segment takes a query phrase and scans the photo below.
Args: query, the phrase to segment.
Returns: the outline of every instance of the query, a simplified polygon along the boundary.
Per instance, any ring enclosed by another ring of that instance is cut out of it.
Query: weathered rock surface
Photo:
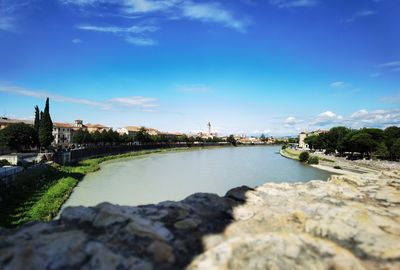
[[[46,223],[30,223],[16,230],[0,229],[0,269],[180,269],[184,268],[193,269],[400,269],[400,171],[387,171],[377,174],[367,174],[360,176],[332,176],[330,180],[293,184],[279,184],[269,183],[255,188],[239,187],[228,192],[225,197],[201,193],[195,194],[179,202],[164,202],[157,205],[149,205],[136,207],[120,206],[104,203],[92,208],[76,207],[65,209],[60,219]]]

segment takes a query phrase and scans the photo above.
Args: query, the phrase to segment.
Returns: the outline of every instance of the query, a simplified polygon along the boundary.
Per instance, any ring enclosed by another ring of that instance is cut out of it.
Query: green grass
[[[299,160],[299,156],[302,151],[300,151],[292,149],[287,148],[282,150],[285,155],[291,158]]]
[[[52,219],[56,215],[63,204],[69,196],[75,186],[77,185],[78,181],[77,179],[70,177],[65,178],[61,178],[44,193],[33,205],[30,209],[27,214],[29,220],[41,220],[48,221]]]
[[[62,206],[69,197],[77,183],[87,174],[99,170],[101,163],[117,159],[128,158],[156,153],[161,153],[175,151],[187,151],[189,148],[172,148],[169,149],[145,150],[141,151],[84,160],[76,164],[67,166],[55,165],[43,169],[21,173],[16,179],[17,184],[5,190],[0,190],[0,226],[12,228],[16,227],[31,221],[47,221],[53,219],[58,213]]]
[[[282,150],[284,155],[288,156],[290,158],[294,159],[299,160],[299,156],[302,151],[287,148]],[[335,163],[335,161],[333,160],[322,157],[318,157],[320,161],[322,161],[331,163]]]
[[[333,160],[321,157],[319,159],[322,161],[333,163],[335,163],[335,161]]]

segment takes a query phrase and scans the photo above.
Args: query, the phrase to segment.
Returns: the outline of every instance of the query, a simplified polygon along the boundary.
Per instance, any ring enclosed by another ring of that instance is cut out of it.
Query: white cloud
[[[311,7],[316,5],[320,2],[316,0],[270,0],[270,3],[280,8],[287,8],[306,7]]]
[[[129,43],[139,46],[152,46],[157,45],[157,41],[154,40],[149,38],[135,37],[127,37],[125,40]]]
[[[158,28],[154,26],[147,25],[134,25],[130,27],[103,26],[87,25],[80,25],[75,27],[78,29],[88,31],[92,31],[105,33],[109,33],[123,36],[128,43],[133,44],[139,46],[152,46],[158,44],[155,40],[148,38],[136,36],[131,36],[134,34],[143,34],[147,32],[154,32],[158,30]]]
[[[105,101],[97,101],[89,99],[85,99],[58,95],[42,91],[38,91],[15,86],[5,85],[0,85],[0,92],[2,92],[19,95],[37,98],[44,99],[48,97],[52,100],[60,102],[64,102],[90,106],[99,108],[105,110],[110,110],[122,105],[122,106],[135,108],[143,110],[150,110],[147,108],[154,108],[160,106],[155,103],[157,99],[146,97],[141,96],[125,97],[121,97],[113,98],[109,100]]]
[[[205,22],[211,22],[220,23],[226,26],[237,30],[243,32],[247,24],[245,21],[235,18],[233,14],[229,11],[222,8],[217,4],[203,3],[199,4],[191,2],[185,2],[182,7],[182,16],[189,18],[193,20],[197,20]]]
[[[343,118],[342,116],[338,115],[331,111],[326,111],[317,115],[317,117],[312,121],[311,122],[312,125],[320,125],[322,126],[329,125],[337,123],[339,123]]]
[[[354,21],[358,19],[359,18],[373,15],[377,12],[370,10],[362,10],[357,12],[345,21],[349,23]]]
[[[141,0],[124,0],[120,2],[123,2],[125,6],[125,11],[129,13],[142,13],[160,11],[164,11],[169,9],[173,7],[181,1],[173,0],[161,0],[157,1]]]
[[[157,100],[153,98],[149,98],[141,96],[134,96],[130,97],[126,97],[114,98],[109,100],[110,102],[119,104],[127,106],[131,106],[138,107],[147,108],[158,107],[159,105],[155,103],[156,101]]]
[[[0,17],[0,31],[13,31],[15,30],[14,21],[12,17],[4,17]],[[1,12],[0,15],[1,16]]]
[[[82,43],[82,40],[77,38],[74,39],[73,38],[71,42],[74,44],[77,44]]]
[[[147,32],[154,32],[158,30],[158,28],[153,26],[139,26],[135,25],[130,27],[124,27],[108,26],[104,26],[84,25],[80,25],[75,27],[81,30],[92,31],[110,33],[116,34],[121,33],[130,33],[135,34]]]
[[[332,82],[330,85],[331,88],[339,89],[344,88],[350,85],[342,81],[335,81],[337,82]]]
[[[362,110],[357,111],[350,115],[352,116],[349,117],[354,118],[361,118],[367,115],[368,115],[368,111],[364,109],[360,109]]]
[[[383,128],[387,126],[394,125],[400,125],[400,109],[384,110],[376,110],[370,112],[364,109],[353,113],[347,121],[351,126],[356,127],[378,127]]]
[[[234,16],[232,12],[221,5],[216,3],[198,3],[188,0],[58,0],[67,5],[72,5],[89,8],[101,5],[107,5],[108,8],[114,8],[115,12],[121,16],[132,15],[141,15],[158,12],[158,14],[162,15],[167,19],[188,19],[200,21],[217,23],[244,33],[247,24],[248,26],[248,21],[240,19]],[[94,29],[86,29],[90,31]]]
[[[348,116],[341,116],[331,111],[325,111],[313,117],[301,119],[290,117],[285,120],[284,126],[290,129],[291,132],[295,132],[299,130],[314,130],[323,128],[328,129],[334,126],[345,126],[353,128],[371,127],[384,128],[393,125],[400,126],[400,109],[380,110],[369,111],[365,109],[361,109],[354,112]]]
[[[381,64],[377,65],[376,67],[387,70],[394,71],[400,71],[400,61],[391,61],[393,62],[388,62]]]
[[[30,4],[31,0],[0,0],[0,31],[4,31],[13,32],[18,30],[17,27],[18,22],[19,18],[19,11],[24,8],[29,4]]]
[[[206,93],[210,92],[210,88],[206,86],[202,85],[184,85],[179,87],[176,89],[180,92],[187,93]]]
[[[303,120],[299,120],[295,117],[292,116],[288,117],[287,117],[284,122],[284,126],[287,127],[292,127],[296,125],[301,123],[302,121]]]

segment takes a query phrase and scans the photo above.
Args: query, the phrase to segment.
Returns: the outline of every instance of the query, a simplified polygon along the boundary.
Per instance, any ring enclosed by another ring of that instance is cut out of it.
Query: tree
[[[38,107],[36,104],[35,109],[35,115],[34,124],[34,128],[37,133],[39,132],[40,122],[40,112]]]
[[[395,141],[400,138],[400,127],[392,126],[388,127],[384,130],[385,143],[387,147],[389,150],[389,154],[391,159],[395,159],[395,156],[392,148]]]
[[[72,136],[71,141],[74,143],[80,144],[89,143],[94,141],[92,135],[86,130],[78,129],[80,130],[75,131]]]
[[[233,135],[231,135],[227,138],[227,142],[234,146],[237,146],[237,142]]]
[[[335,150],[342,154],[346,151],[345,143],[345,139],[348,134],[349,134],[351,130],[343,126],[337,126],[339,127],[334,127],[330,129],[328,133],[324,134],[320,134],[322,135],[322,140],[324,144],[324,148],[328,150],[328,152],[335,152]]]
[[[355,150],[352,152],[359,152],[363,158],[365,153],[370,154],[376,147],[376,142],[374,141],[372,136],[363,130],[360,130],[353,134],[350,139],[349,142],[352,146],[352,150]]]
[[[319,158],[316,156],[310,156],[308,159],[308,164],[319,164]]]
[[[38,145],[38,140],[36,131],[33,127],[24,123],[17,123],[15,124],[11,124],[2,130],[0,132],[0,140],[2,144],[14,150],[19,151],[27,148],[34,147]]]
[[[135,139],[141,143],[147,143],[152,141],[151,135],[147,132],[146,128],[142,127],[141,127],[137,133],[135,137]]]
[[[384,142],[380,142],[377,147],[377,149],[375,153],[378,158],[385,159],[389,157],[390,155],[389,151],[385,143]]]
[[[53,128],[53,124],[50,116],[49,99],[48,97],[46,100],[45,108],[43,112],[42,116],[40,120],[39,133],[39,139],[41,147],[48,148],[51,144],[53,142],[54,138],[52,134]]]
[[[395,158],[393,159],[400,159],[400,138],[399,138],[395,140],[393,144],[390,153],[391,151],[391,155]]]
[[[310,149],[316,149],[315,145],[318,144],[318,141],[320,137],[319,135],[313,135],[306,137],[304,140],[305,143],[308,144]]]
[[[301,152],[299,156],[299,160],[302,162],[307,162],[310,156],[308,152]]]

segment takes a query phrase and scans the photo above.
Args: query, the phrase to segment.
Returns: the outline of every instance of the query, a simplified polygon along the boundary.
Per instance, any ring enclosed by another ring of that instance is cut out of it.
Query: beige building
[[[34,121],[30,120],[12,119],[5,117],[0,117],[0,130],[5,128],[6,127],[11,124],[22,123],[28,124],[29,125],[33,125],[34,123]]]
[[[318,135],[329,132],[326,130],[319,130],[321,129],[310,132],[304,131],[299,134],[299,138],[298,147],[302,149],[309,149],[309,145],[305,143],[305,139],[310,136],[314,135]]]
[[[90,132],[88,133],[93,133],[97,131],[101,132],[105,130],[106,131],[110,130],[112,128],[99,124],[89,124],[91,123],[85,124],[84,125],[82,120],[75,120],[74,129],[75,130],[81,129]]]
[[[53,131],[52,133],[54,137],[53,146],[58,147],[67,147],[71,142],[72,134],[74,127],[74,125],[67,123],[59,123],[55,122],[54,124],[53,122]]]
[[[124,129],[129,133],[127,134],[133,137],[136,136],[136,135],[142,127],[141,126],[129,126]],[[160,133],[157,129],[144,127],[142,128],[145,128],[148,134],[154,136],[154,135],[158,135]]]

